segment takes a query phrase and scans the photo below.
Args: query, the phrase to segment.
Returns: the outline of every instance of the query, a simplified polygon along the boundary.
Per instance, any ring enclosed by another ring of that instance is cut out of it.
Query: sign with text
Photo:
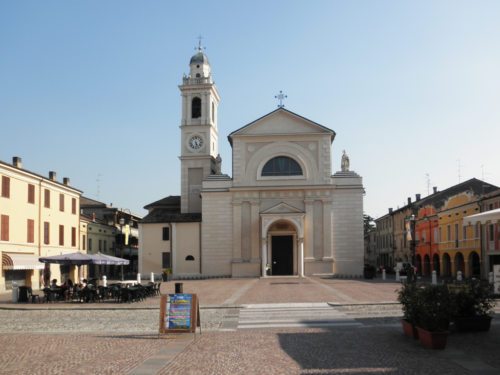
[[[170,294],[161,296],[160,315],[160,333],[179,332],[195,332],[196,327],[200,326],[199,311],[197,296],[194,294]]]

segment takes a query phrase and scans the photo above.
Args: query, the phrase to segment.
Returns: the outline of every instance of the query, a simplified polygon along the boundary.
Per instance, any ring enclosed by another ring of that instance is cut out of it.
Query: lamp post
[[[125,220],[122,216],[119,220],[120,230],[120,257],[123,258],[124,246],[123,225],[124,227],[125,221]],[[124,278],[124,274],[123,263],[121,266],[121,279],[123,282]]]

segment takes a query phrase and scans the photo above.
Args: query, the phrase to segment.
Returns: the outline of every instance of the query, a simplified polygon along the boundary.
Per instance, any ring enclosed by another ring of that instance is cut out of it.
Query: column
[[[260,228],[259,222],[260,220],[259,212],[260,208],[260,201],[251,201],[251,258],[251,262],[258,262],[259,256],[259,242],[260,234],[259,236]]]
[[[304,230],[305,250],[305,258],[313,258],[313,214],[314,216],[313,201],[306,198],[305,203],[305,226]]]
[[[333,228],[332,227],[332,202],[329,200],[323,200],[323,258],[333,258],[332,247],[331,241]]]
[[[233,261],[241,261],[241,202],[233,202]]]
[[[298,241],[299,248],[298,265],[299,276],[302,277],[304,277],[304,240],[303,238],[299,238]]]
[[[267,258],[267,240],[264,236],[261,240],[261,265],[262,269],[261,274],[262,272],[262,277],[266,277],[267,276],[266,272]]]

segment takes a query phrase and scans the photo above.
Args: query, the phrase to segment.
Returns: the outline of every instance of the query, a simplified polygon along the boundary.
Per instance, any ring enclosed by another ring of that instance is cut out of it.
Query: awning
[[[500,208],[496,209],[464,217],[463,221],[464,225],[475,225],[476,223],[487,224],[488,222],[493,223],[497,223],[495,222],[500,221]]]
[[[33,254],[19,253],[2,253],[2,268],[5,270],[27,270],[44,269],[44,264],[38,261],[38,257]]]

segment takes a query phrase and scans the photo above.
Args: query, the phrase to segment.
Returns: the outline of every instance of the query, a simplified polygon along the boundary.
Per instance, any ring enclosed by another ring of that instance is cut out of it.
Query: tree
[[[370,215],[364,214],[363,213],[364,232],[365,237],[371,230],[375,228],[374,220]]]

